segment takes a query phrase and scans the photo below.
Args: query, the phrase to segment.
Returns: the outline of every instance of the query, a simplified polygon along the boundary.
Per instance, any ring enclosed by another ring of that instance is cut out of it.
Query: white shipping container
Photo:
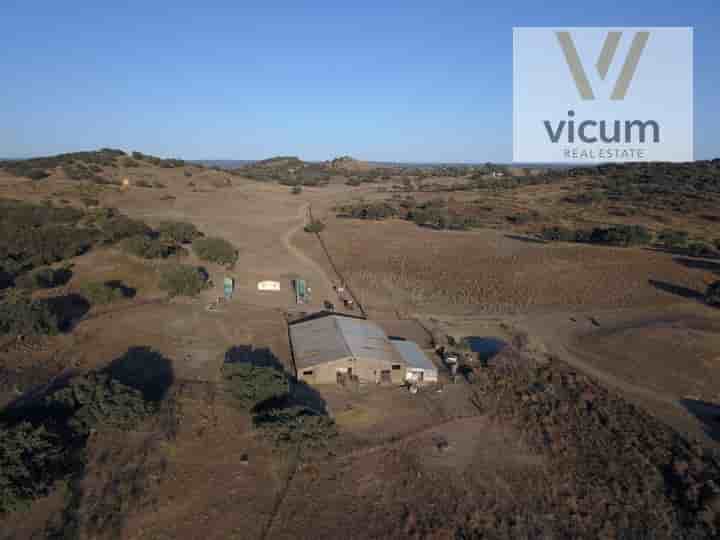
[[[276,281],[271,281],[268,280],[259,282],[258,283],[257,287],[259,291],[280,291],[280,283]]]

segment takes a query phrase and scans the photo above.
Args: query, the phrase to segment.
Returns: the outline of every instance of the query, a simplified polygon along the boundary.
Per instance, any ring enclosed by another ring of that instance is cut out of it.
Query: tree
[[[703,257],[710,256],[714,253],[711,247],[703,242],[696,241],[689,244],[687,248],[688,254],[693,257]]]
[[[0,302],[0,334],[21,335],[55,335],[59,329],[59,323],[57,315],[53,313],[46,302],[34,301],[22,295],[8,294]]]
[[[663,247],[671,250],[684,248],[687,244],[688,240],[688,233],[684,231],[666,229],[660,232],[658,239]]]
[[[203,235],[192,223],[179,221],[166,221],[159,224],[158,231],[162,238],[179,244],[190,243]]]
[[[147,259],[162,258],[166,258],[174,253],[174,247],[163,242],[157,239],[150,238],[144,235],[138,235],[123,240],[122,247],[125,251],[133,255]]]
[[[709,285],[706,292],[705,299],[708,304],[714,306],[720,306],[720,281],[716,281]]]
[[[574,241],[576,236],[574,231],[565,227],[557,226],[547,227],[543,229],[541,235],[543,239],[550,241],[555,241],[570,242]]]
[[[32,290],[39,289],[47,289],[65,285],[71,278],[73,274],[69,267],[64,267],[56,269],[49,267],[43,267],[19,277],[15,282],[18,287]]]
[[[195,240],[192,245],[192,249],[199,258],[203,260],[220,264],[231,265],[235,264],[238,259],[238,251],[231,243],[224,239],[219,237],[206,237]]]
[[[86,282],[80,287],[80,291],[83,297],[87,299],[92,305],[98,305],[109,304],[125,297],[126,296],[122,287],[116,286],[111,283],[101,282]]]
[[[192,266],[179,264],[174,264],[166,267],[162,272],[160,278],[160,288],[168,293],[169,296],[196,296],[207,287],[208,276],[204,269]]]
[[[274,366],[258,365],[251,362],[232,362],[223,364],[222,371],[223,376],[232,394],[244,408],[251,409],[272,399],[284,397],[289,391],[289,382],[284,372]]]
[[[325,224],[321,221],[317,220],[313,220],[304,227],[305,232],[312,233],[319,233],[325,229]]]

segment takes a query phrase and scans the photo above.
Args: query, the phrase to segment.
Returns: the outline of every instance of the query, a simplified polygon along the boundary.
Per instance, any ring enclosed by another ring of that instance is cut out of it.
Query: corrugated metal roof
[[[403,340],[392,340],[391,343],[397,350],[402,358],[409,368],[413,368],[422,369],[428,371],[437,371],[436,367],[433,363],[419,347],[415,342]]]
[[[364,358],[371,358],[392,363],[402,363],[402,358],[380,327],[373,322],[362,319],[345,317],[335,314],[291,325],[290,332],[296,366],[299,369],[347,357]]]

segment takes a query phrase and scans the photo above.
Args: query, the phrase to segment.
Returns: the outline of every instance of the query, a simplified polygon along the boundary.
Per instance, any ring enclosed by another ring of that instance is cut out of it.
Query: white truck
[[[443,355],[443,359],[450,372],[451,380],[456,383],[456,378],[458,370],[459,364],[459,355],[455,352],[446,350]]]

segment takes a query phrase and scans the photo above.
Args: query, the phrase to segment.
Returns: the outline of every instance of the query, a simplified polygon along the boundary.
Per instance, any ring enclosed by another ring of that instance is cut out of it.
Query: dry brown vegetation
[[[657,420],[587,377],[579,374],[557,362],[539,364],[516,353],[505,352],[494,367],[475,371],[474,383],[478,390],[478,400],[493,416],[516,426],[530,446],[549,460],[547,490],[544,496],[544,514],[553,516],[552,520],[543,524],[557,537],[622,537],[693,538],[712,537],[720,531],[720,453],[703,450],[702,445],[690,443]]]
[[[464,233],[426,230],[400,221],[366,222],[338,219],[328,223],[323,236],[336,264],[360,295],[366,297],[368,306],[411,305],[421,310],[440,304],[459,306],[477,313],[507,313],[540,308],[612,308],[673,303],[677,298],[652,285],[649,279],[670,283],[689,290],[704,291],[712,273],[685,267],[666,254],[646,250],[568,245],[548,245],[523,239],[515,239],[494,231],[483,231]],[[298,238],[298,243],[320,257],[310,239]]]
[[[345,159],[309,166],[293,158],[280,158],[231,172],[138,154],[129,156],[106,152],[42,161],[0,172],[0,196],[41,204],[47,202],[93,216],[92,228],[101,225],[111,207],[158,232],[134,255],[109,244],[76,254],[25,280],[31,299],[72,298],[90,288],[116,302],[73,308],[67,328],[55,336],[3,339],[0,343],[0,403],[5,404],[63,374],[96,372],[134,346],[150,347],[169,359],[174,379],[156,412],[129,432],[101,427],[87,439],[85,466],[23,512],[4,516],[1,538],[332,538],[345,537],[469,538],[548,537],[557,538],[712,537],[717,518],[718,459],[663,424],[665,419],[712,445],[718,373],[717,310],[704,305],[702,296],[719,273],[717,261],[647,249],[544,243],[527,236],[553,224],[581,228],[638,223],[656,234],[665,229],[686,230],[690,239],[717,239],[716,192],[703,199],[641,170],[632,172],[631,185],[654,185],[657,205],[629,192],[613,199],[612,171],[495,179],[478,169],[377,168]],[[421,341],[429,327],[442,323],[449,334],[464,336],[495,334],[491,328],[523,328],[529,359],[513,351],[495,370],[471,370],[473,383],[450,384],[442,370],[443,391],[411,395],[396,389],[305,388],[305,397],[323,401],[334,418],[338,436],[324,420],[305,434],[324,443],[316,448],[294,432],[303,415],[259,415],[240,404],[223,379],[223,361],[238,344],[273,358],[277,366],[292,370],[285,315],[297,310],[288,282],[301,275],[313,289],[311,312],[336,297],[331,285],[344,279],[372,316],[382,314],[391,331]],[[436,230],[435,214],[420,227],[408,220],[339,219],[335,207],[362,202],[401,208],[440,211],[475,230]],[[169,257],[192,267],[205,266],[213,285],[191,298],[168,299],[160,284],[168,261],[144,255],[164,252],[168,242],[180,248]],[[204,263],[188,245],[200,232],[230,241],[233,258]],[[225,275],[237,280],[236,297],[226,305],[216,305]],[[266,278],[282,282],[280,293],[258,293],[255,283]],[[311,216],[326,225],[318,236],[302,232]],[[266,437],[261,420],[281,420],[282,428]],[[573,364],[541,361],[549,349]],[[112,282],[135,292],[118,299]],[[54,273],[67,267],[71,275],[55,284]],[[698,175],[692,189],[705,189],[706,176]],[[305,186],[294,194],[277,182]]]

